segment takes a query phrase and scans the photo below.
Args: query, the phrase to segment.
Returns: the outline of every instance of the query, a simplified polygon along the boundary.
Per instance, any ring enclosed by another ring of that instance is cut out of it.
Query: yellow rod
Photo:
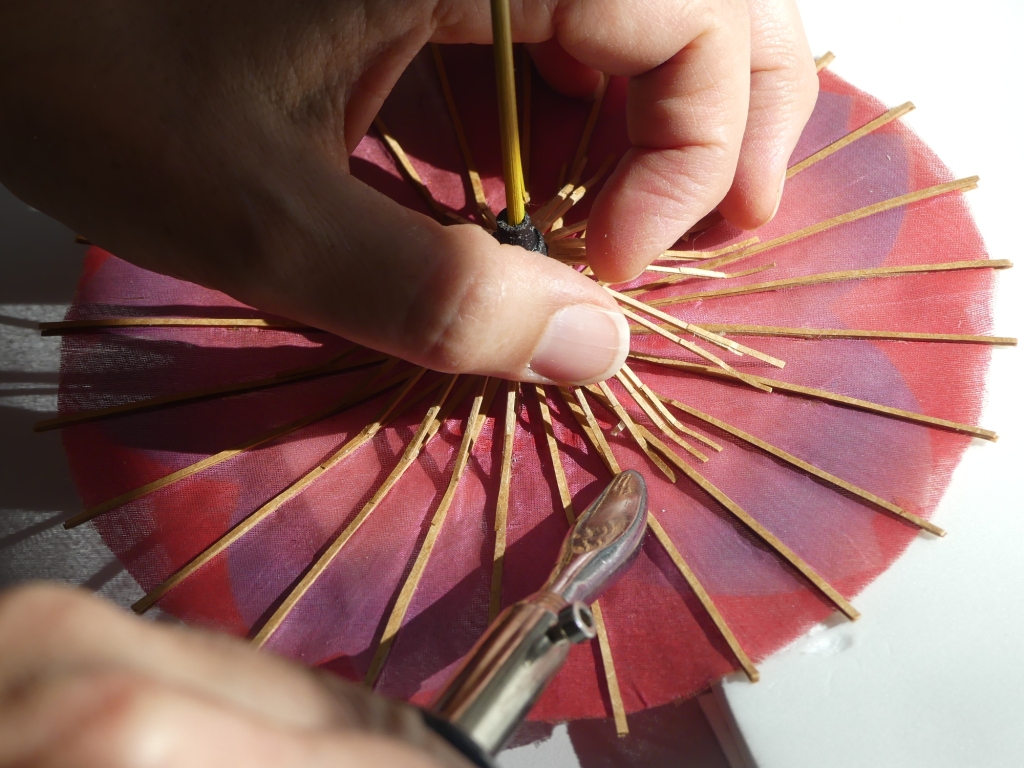
[[[491,0],[491,6],[499,111],[499,118],[508,223],[514,225],[521,223],[525,217],[525,190],[520,152],[518,125],[509,0]]]

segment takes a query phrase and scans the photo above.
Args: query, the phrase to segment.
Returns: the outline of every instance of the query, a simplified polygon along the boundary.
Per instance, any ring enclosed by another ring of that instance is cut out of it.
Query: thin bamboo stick
[[[408,576],[405,580],[364,680],[365,684],[372,688],[381,672],[406,615],[444,523],[478,437],[485,421],[490,399],[494,394],[498,380],[484,379],[473,401],[448,486],[431,520],[429,528]]]
[[[576,517],[568,484],[561,459],[557,441],[554,434],[550,411],[547,401],[547,395],[542,385],[535,385],[534,389],[541,416],[543,429],[550,459],[552,463],[560,504],[570,526],[575,523]]]
[[[585,388],[599,397],[603,395],[605,405],[617,416],[636,443],[647,456],[662,472],[673,484],[676,480],[675,472],[649,447],[648,442],[641,430],[626,410],[622,406],[615,394],[605,382],[600,382],[596,385],[591,385]]]
[[[762,384],[753,376],[737,370],[709,351],[704,349],[689,341],[684,339],[673,333],[664,329],[652,322],[626,308],[621,308],[624,315],[641,325],[698,356],[707,360],[722,369],[724,373],[745,383],[752,387],[763,391],[770,392],[770,388]]]
[[[415,434],[392,471],[356,516],[335,539],[320,557],[303,576],[299,583],[289,593],[282,603],[253,639],[253,644],[258,648],[263,646],[277,630],[302,598],[387,495],[395,486],[437,432],[441,423],[458,404],[471,382],[471,378],[464,381],[460,392],[450,398],[457,376],[453,375],[443,380],[444,384],[422,420]]]
[[[551,228],[554,223],[561,218],[575,205],[581,200],[588,190],[592,188],[607,172],[614,161],[614,156],[609,155],[591,178],[578,186],[574,187],[568,197],[560,202],[553,211],[538,219],[536,223],[537,228],[543,232]]]
[[[75,332],[96,331],[111,328],[191,327],[228,328],[251,328],[271,330],[303,331],[307,332],[321,330],[285,319],[245,318],[202,318],[180,317],[123,317],[39,323],[39,327],[42,336],[58,336]]]
[[[324,474],[342,462],[373,438],[384,425],[404,409],[395,412],[399,405],[419,380],[417,375],[409,381],[384,408],[378,417],[347,441],[327,459],[300,477],[234,526],[214,542],[176,571],[132,606],[133,611],[140,614],[145,612],[177,586],[206,565],[283,505],[303,492]]]
[[[575,185],[579,182],[586,164],[587,154],[590,142],[599,117],[604,99],[610,79],[607,75],[602,73],[600,82],[594,100],[571,166],[570,183]]]
[[[1017,338],[979,335],[928,333],[879,330],[845,329],[823,329],[731,324],[703,324],[703,328],[716,333],[772,337],[788,337],[813,340],[828,339],[854,339],[967,343],[986,344],[996,346],[1017,346]]]
[[[815,274],[766,282],[667,297],[650,301],[648,305],[652,307],[659,307],[723,297],[754,294],[792,288],[855,280],[901,276],[915,274],[978,269],[1004,269],[1012,267],[1012,261],[1006,260],[981,259],[981,260],[883,267]]]
[[[824,400],[875,413],[921,424],[965,434],[995,442],[999,439],[996,433],[983,428],[891,407],[865,400],[836,394],[828,391],[789,383],[758,376],[751,376],[776,391]],[[689,363],[683,361],[640,354],[630,354],[635,359],[658,365],[680,369],[701,375],[730,378],[727,374],[713,367]]]
[[[628,735],[629,731],[628,723],[618,681],[606,626],[599,600],[591,605],[605,677],[609,692],[617,735],[621,737]]]
[[[470,149],[467,137],[455,102],[439,45],[431,42],[430,49],[442,89],[443,94],[456,136],[457,141],[466,167],[466,172],[478,211],[492,229],[496,225],[496,219],[490,208],[483,188],[482,181]]]
[[[263,445],[338,414],[345,410],[363,403],[415,375],[422,369],[407,371],[377,386],[373,386],[393,364],[387,364],[378,372],[369,376],[349,394],[327,408],[254,437],[232,448],[226,449],[180,469],[92,506],[64,521],[65,530],[76,527],[118,507],[136,500]]]
[[[890,110],[878,117],[797,163],[787,169],[786,179],[790,179],[797,174],[866,135],[907,114],[915,108],[913,102],[907,102]]]
[[[488,623],[492,623],[500,612],[501,605],[503,569],[507,542],[507,531],[508,511],[512,473],[512,462],[518,405],[519,385],[514,381],[507,382],[504,433],[498,497],[496,506],[495,523],[495,545],[493,561]]]
[[[437,219],[442,222],[452,217],[452,213],[439,203],[430,191],[400,144],[394,137],[384,123],[379,115],[374,118],[373,124],[402,171],[412,185],[434,214]]]
[[[168,407],[177,406],[209,399],[231,396],[323,376],[337,375],[384,363],[390,358],[383,355],[375,355],[363,360],[342,365],[341,361],[360,348],[355,347],[323,364],[283,372],[267,378],[201,388],[171,395],[161,396],[115,406],[66,414],[37,422],[33,431],[40,432],[103,419],[112,418]]]
[[[683,577],[692,588],[744,670],[753,681],[758,680],[758,673],[725,621],[714,602],[665,532],[653,512],[648,509],[648,525],[666,550]],[[572,392],[564,388],[560,388],[560,392],[588,439],[613,476],[618,474],[621,469],[595,418],[581,389],[575,387]]]
[[[661,400],[680,410],[746,442],[773,456],[837,487],[861,498],[911,523],[940,537],[946,535],[946,531],[931,522],[832,474],[736,427],[673,399],[659,395]]]
[[[657,394],[641,380],[637,374],[625,363],[622,368],[622,372],[632,381],[634,385],[643,392],[663,417],[667,421],[677,430],[703,443],[717,452],[723,451],[723,446],[680,422],[664,405]]]
[[[835,60],[835,56],[830,50],[823,55],[815,60],[816,69],[819,73],[824,69],[829,66],[831,62]]]
[[[941,184],[895,197],[845,213],[741,250],[735,253],[721,256],[703,264],[704,268],[713,269],[804,239],[839,226],[859,220],[873,215],[945,194],[959,191],[964,192],[976,188],[979,177],[973,176],[951,182]],[[651,291],[660,289],[689,278],[681,275],[645,285],[641,290]]]
[[[668,437],[689,453],[702,462],[706,462],[708,457],[696,449],[675,432],[668,424],[659,411],[624,372],[620,370],[615,376],[633,400],[662,433]]]
[[[709,251],[702,251],[692,250],[688,251],[678,250],[667,250],[660,255],[656,261],[667,260],[704,260],[714,258],[746,249],[759,242],[759,237],[755,236],[748,239],[717,249]]]

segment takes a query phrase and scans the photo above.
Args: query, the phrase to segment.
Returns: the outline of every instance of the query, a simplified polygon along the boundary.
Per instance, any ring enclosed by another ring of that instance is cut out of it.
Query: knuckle
[[[404,335],[420,353],[423,362],[436,370],[451,372],[471,371],[479,358],[479,340],[490,324],[495,308],[502,300],[504,293],[503,283],[489,258],[479,255],[493,248],[493,242],[482,243],[475,248],[472,242],[466,243],[465,236],[491,238],[485,232],[474,233],[467,230],[456,234],[460,241],[440,244],[452,257],[440,260],[428,279],[423,281],[413,299],[401,328]]]

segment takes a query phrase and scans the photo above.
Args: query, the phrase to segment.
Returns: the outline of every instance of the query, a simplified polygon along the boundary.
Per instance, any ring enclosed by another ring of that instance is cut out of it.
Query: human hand
[[[253,305],[313,325],[436,370],[483,373],[531,381],[591,382],[614,374],[628,353],[628,326],[611,298],[595,283],[560,263],[498,243],[477,226],[442,226],[385,198],[348,175],[348,157],[401,72],[424,43],[487,43],[492,36],[487,0],[349,0],[176,2],[38,0],[0,3],[0,178],[15,194],[119,255],[148,268],[211,286]],[[522,0],[513,3],[513,36],[531,44],[538,69],[552,84],[569,92],[592,93],[599,71],[629,77],[628,124],[633,145],[595,201],[587,238],[588,259],[600,280],[630,279],[716,205],[726,218],[744,228],[769,220],[777,205],[787,160],[815,101],[817,78],[793,0]]]
[[[151,768],[222,768],[226,766],[328,768],[468,768],[469,764],[426,726],[414,708],[381,698],[362,688],[255,651],[234,639],[177,627],[160,626],[135,618],[80,591],[50,586],[32,586],[0,594],[0,767]]]

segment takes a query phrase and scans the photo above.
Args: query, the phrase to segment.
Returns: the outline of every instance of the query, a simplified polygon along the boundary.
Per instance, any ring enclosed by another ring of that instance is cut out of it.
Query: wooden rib
[[[574,185],[578,183],[586,164],[586,157],[592,135],[597,123],[610,79],[607,75],[602,73],[600,82],[586,123],[572,163],[569,183]]]
[[[532,111],[532,63],[526,46],[521,46],[522,100],[521,154],[522,160],[524,193],[526,203],[530,202],[529,184],[530,180]]]
[[[92,241],[82,235],[75,235],[74,240],[74,244],[87,245],[93,245]]]
[[[466,169],[466,173],[471,187],[478,212],[491,227],[496,227],[495,217],[489,206],[483,187],[481,178],[471,152],[466,134],[455,102],[439,45],[435,43],[430,43],[431,52],[449,114]]]
[[[723,451],[723,446],[680,422],[664,405],[657,394],[648,386],[640,378],[628,365],[624,364],[621,370],[630,380],[635,387],[645,394],[648,400],[658,411],[663,418],[677,430],[703,443],[717,452]]]
[[[752,377],[778,391],[834,402],[854,408],[921,424],[965,434],[995,442],[999,439],[996,433],[982,428],[887,406],[869,401],[837,394],[824,390],[812,388],[757,376]],[[732,378],[715,368],[683,361],[640,354],[631,354],[630,357],[654,364],[684,370],[701,375],[707,375],[730,379]]]
[[[594,186],[608,170],[614,160],[614,155],[609,155],[591,178],[573,189],[566,199],[562,200],[554,210],[536,222],[537,228],[543,232],[552,226],[554,222],[561,218],[575,205],[581,200],[588,190]]]
[[[889,110],[885,113],[801,161],[788,168],[786,176],[787,180],[809,167],[831,155],[866,135],[907,114],[915,108],[913,102],[908,102]]]
[[[419,584],[469,461],[470,455],[486,419],[486,412],[499,380],[493,379],[484,379],[473,401],[447,488],[431,520],[429,528],[408,576],[405,580],[364,680],[366,686],[373,686],[385,663]]]
[[[511,381],[507,381],[504,433],[498,495],[495,518],[495,545],[493,561],[488,623],[492,623],[499,613],[501,606],[503,567],[507,542],[507,522],[512,472],[512,462],[518,405],[518,383]]]
[[[759,679],[759,673],[729,627],[712,599],[673,543],[664,529],[653,513],[648,511],[648,525],[683,577],[698,598],[709,615],[750,681],[756,683]]]
[[[831,51],[827,51],[825,54],[815,60],[816,68],[817,72],[820,72],[824,69],[829,66],[831,62],[835,59],[835,55]]]
[[[763,391],[770,392],[770,388],[762,384],[752,375],[740,372],[709,351],[702,348],[692,342],[688,341],[648,320],[626,308],[621,308],[624,315],[661,336],[721,368],[724,373],[745,383],[752,387]]]
[[[645,268],[646,271],[661,273],[684,275],[696,277],[724,279],[732,276],[723,272],[690,267],[670,267],[655,265],[650,265]]]
[[[329,470],[339,464],[368,442],[387,422],[406,409],[398,407],[422,375],[422,368],[386,405],[379,415],[358,433],[347,441],[327,459],[300,477],[230,529],[132,606],[133,611],[140,614],[148,610],[170,591],[203,567],[254,528],[270,515],[290,500],[298,496]]]
[[[575,523],[576,517],[568,484],[561,459],[557,441],[554,434],[550,410],[547,403],[547,395],[542,385],[534,385],[535,392],[542,420],[543,429],[554,472],[560,502],[564,513],[570,526]]]
[[[585,219],[580,222],[551,231],[544,237],[548,243],[566,238],[583,231],[587,228],[588,220]]]
[[[755,245],[732,254],[728,254],[711,260],[703,264],[704,268],[715,269],[775,248],[783,246],[812,236],[836,227],[862,219],[873,215],[945,194],[958,191],[968,191],[976,188],[979,177],[974,176],[938,185],[895,197],[845,213]],[[681,275],[645,285],[642,290],[651,291],[660,289],[689,278]]]
[[[808,564],[765,527],[695,469],[679,458],[673,452],[667,451],[666,457],[695,483],[745,526],[775,551],[801,574],[851,620],[856,620],[860,614],[852,605]]]
[[[405,449],[397,464],[359,512],[303,576],[299,583],[290,591],[283,602],[255,636],[252,642],[258,648],[263,646],[278,629],[297,604],[327,568],[368,517],[395,486],[437,432],[441,423],[458,404],[471,380],[464,381],[460,391],[453,398],[451,395],[457,376],[451,375],[440,380],[441,388],[420,423],[414,436]]]
[[[703,328],[717,333],[772,337],[788,337],[814,340],[835,338],[844,339],[866,339],[912,341],[972,343],[1000,346],[1017,346],[1017,338],[979,335],[949,334],[850,329],[823,329],[731,324],[703,324]]]
[[[429,190],[400,144],[387,128],[380,116],[374,118],[373,124],[381,136],[392,155],[407,178],[438,219],[442,222],[446,219],[451,217],[451,212],[439,203]]]
[[[629,295],[617,292],[607,287],[606,288],[618,301],[661,320],[665,323],[682,331],[691,333],[712,343],[736,353],[745,354],[780,369],[785,366],[785,362],[772,356],[741,344],[710,331],[706,326],[699,326],[691,324],[656,308],[649,303],[643,302]],[[650,325],[643,326],[650,330]]]
[[[363,403],[418,373],[416,370],[405,372],[377,386],[372,385],[391,367],[387,364],[379,373],[370,376],[351,393],[327,408],[252,438],[236,446],[222,451],[88,508],[64,522],[65,529],[71,529],[91,520],[111,510],[143,497],[186,478],[229,460],[245,452],[331,417],[345,410]]]
[[[938,536],[946,536],[945,530],[927,520],[834,475],[740,429],[727,423],[675,400],[659,395],[661,400],[684,412],[736,437],[745,442],[830,484],[861,498],[909,522]]]
[[[181,317],[122,317],[97,319],[39,323],[39,327],[42,336],[57,336],[73,332],[100,330],[108,328],[187,327],[247,328],[255,328],[273,330],[293,330],[314,331],[318,329],[286,319],[242,318],[203,318]]]
[[[668,437],[689,453],[702,462],[706,462],[708,457],[696,449],[675,432],[649,400],[630,379],[620,370],[615,376],[633,400],[662,433]]]
[[[695,592],[747,674],[755,682],[758,678],[758,674],[718,610],[713,601],[662,528],[653,512],[648,509],[648,525],[654,532],[687,582]],[[621,470],[581,390],[577,387],[570,393],[566,388],[560,388],[561,394],[594,448],[602,459],[613,476],[618,474]]]
[[[617,735],[623,737],[629,734],[628,723],[615,668],[607,631],[599,601],[595,601],[591,606],[606,681],[608,688]]]
[[[650,447],[639,427],[618,400],[614,393],[605,382],[600,382],[596,385],[591,385],[585,388],[592,392],[598,392],[603,395],[607,406],[623,423],[635,442],[647,456],[663,473],[673,484],[676,480],[675,474],[671,469]]]
[[[760,242],[760,238],[755,236],[746,240],[729,245],[719,249],[708,251],[702,251],[692,250],[688,251],[674,250],[668,250],[663,252],[655,261],[666,260],[704,260],[714,258],[743,250]]]
[[[232,384],[201,388],[171,395],[161,396],[115,406],[67,414],[37,422],[34,426],[36,433],[63,427],[169,407],[221,397],[231,396],[322,376],[336,375],[383,363],[388,360],[388,356],[378,355],[346,365],[340,365],[341,360],[361,348],[354,348],[320,365],[286,371],[264,379],[252,380]]]
[[[552,212],[558,208],[570,195],[573,191],[574,185],[570,184],[564,184],[559,187],[559,191],[532,214],[531,219],[535,223],[545,218]]]
[[[722,297],[754,294],[792,288],[863,279],[893,277],[914,274],[977,269],[1003,269],[1012,267],[1012,261],[983,259],[981,260],[883,267],[813,274],[799,277],[667,297],[648,302],[649,306],[658,307]]]

